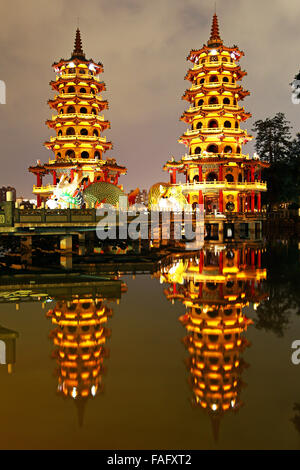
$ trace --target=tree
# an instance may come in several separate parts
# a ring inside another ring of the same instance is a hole
[[[264,120],[259,120],[255,122],[252,131],[257,133],[256,139],[255,148],[261,159],[266,161],[272,164],[280,161],[284,161],[289,153],[291,140],[291,129],[290,122],[286,120],[284,113],[278,113],[272,118],[267,118]]]

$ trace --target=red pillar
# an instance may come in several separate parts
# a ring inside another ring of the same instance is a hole
[[[116,174],[114,180],[114,184],[117,185],[118,184],[118,180],[119,176],[120,175]]]
[[[74,169],[71,169],[71,175],[70,173],[71,179],[71,183],[74,179]]]
[[[219,212],[222,213],[223,213],[223,192],[221,189],[219,192]]]
[[[172,184],[176,184],[176,169],[172,169],[170,173],[170,183]]]
[[[37,173],[37,187],[39,187],[39,189],[42,185],[42,175],[39,173]],[[37,194],[37,207],[40,207],[41,205],[41,198],[40,194]]]
[[[199,170],[199,182],[202,182],[203,180],[202,167],[200,164],[198,168]]]
[[[261,193],[258,193],[257,197],[258,195],[258,207],[257,208],[260,213],[261,209]]]
[[[221,251],[219,255],[219,274],[222,274],[223,272],[223,252]]]
[[[201,281],[199,284],[199,288],[198,297],[201,298],[203,293],[203,284]]]
[[[240,212],[240,197],[238,193],[237,196],[237,212]]]
[[[221,163],[219,166],[219,178],[218,176],[219,181],[223,181],[223,166]]]
[[[255,268],[255,252],[253,248],[251,251],[251,267],[253,271]]]
[[[259,250],[258,253],[257,268],[260,269],[261,267],[261,250]]]
[[[254,166],[251,166],[251,182],[254,182],[255,178],[255,170]]]
[[[253,190],[251,193],[251,212],[254,212],[255,204],[255,194]]]
[[[199,205],[203,205],[203,194],[201,190],[199,192],[199,203],[198,201]]]
[[[201,250],[199,256],[199,273],[202,273],[204,264],[204,255],[203,250]]]
[[[53,183],[54,187],[56,184],[57,174],[56,176],[56,172],[54,169],[53,174]]]

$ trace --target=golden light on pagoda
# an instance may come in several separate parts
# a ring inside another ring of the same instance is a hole
[[[87,59],[83,51],[80,31],[77,28],[76,32],[74,48],[70,58],[66,60],[62,59],[52,65],[57,76],[50,84],[53,90],[57,93],[54,98],[49,100],[48,104],[55,112],[52,119],[45,121],[49,128],[54,130],[56,135],[50,138],[44,145],[53,152],[54,156],[49,162],[42,165],[39,161],[36,166],[30,166],[29,171],[36,175],[37,179],[33,191],[37,196],[38,206],[52,194],[60,178],[65,175],[72,182],[77,172],[84,189],[90,184],[96,182],[105,182],[118,185],[119,176],[126,173],[126,168],[118,165],[114,158],[103,159],[105,152],[112,149],[113,145],[103,134],[110,127],[110,123],[101,113],[108,108],[108,103],[101,95],[106,89],[105,83],[98,77],[103,71],[103,66],[101,62],[96,63],[91,59]],[[43,177],[50,174],[52,178],[51,184],[43,185]]]
[[[226,215],[252,213],[260,214],[261,210],[261,192],[267,190],[266,183],[261,181],[261,171],[263,167],[268,165],[260,160],[258,156],[251,157],[243,152],[243,146],[253,138],[240,125],[252,116],[238,103],[250,94],[242,88],[239,82],[246,74],[238,63],[244,54],[237,46],[228,47],[224,45],[220,35],[217,14],[213,18],[210,40],[201,49],[192,49],[187,58],[193,64],[184,78],[192,83],[182,96],[190,105],[180,118],[190,126],[180,138],[179,142],[185,145],[187,152],[178,162],[172,159],[165,164],[164,169],[170,173],[170,181],[172,185],[176,184],[176,173],[184,173],[187,182],[178,184],[188,203],[195,208],[199,205],[204,205],[205,215],[222,214]]]

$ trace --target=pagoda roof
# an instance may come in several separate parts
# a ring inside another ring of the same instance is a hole
[[[222,157],[217,155],[209,157],[205,156],[197,158],[190,158],[192,159],[183,158],[179,161],[171,160],[167,161],[163,167],[164,172],[170,169],[183,169],[187,166],[192,165],[199,165],[216,163],[219,164],[227,164],[231,162],[235,162],[239,165],[240,164],[252,166],[254,165],[263,167],[267,168],[271,165],[264,161],[253,158],[252,159],[244,157],[236,157],[230,156],[232,155],[227,153],[228,157]]]
[[[60,115],[59,114],[54,117],[54,119],[47,120],[45,121],[46,125],[50,128],[55,128],[57,123],[63,121],[74,122],[77,124],[80,122],[85,122],[88,124],[94,124],[97,122],[100,126],[102,130],[111,128],[110,127],[110,122],[111,121],[98,119],[98,115],[92,115],[89,119],[85,119],[77,115],[76,116]]]
[[[95,73],[97,74],[103,72],[103,64],[100,62],[96,63],[93,59],[86,59],[85,53],[83,51],[81,38],[81,34],[79,28],[77,28],[75,38],[74,44],[74,48],[70,58],[66,60],[61,58],[58,62],[55,62],[51,65],[55,68],[60,68],[60,67],[69,63],[72,62],[77,65],[81,63],[90,64],[92,63],[95,67]]]
[[[92,140],[87,140],[83,138],[88,136],[77,135],[71,136],[73,135],[69,136],[67,137],[71,137],[71,139],[65,140],[60,140],[57,136],[53,138],[54,139],[50,141],[46,141],[44,144],[48,149],[52,150],[52,149],[55,145],[59,144],[62,146],[66,143],[70,143],[76,145],[74,146],[78,146],[81,144],[95,144],[100,145],[103,149],[104,152],[113,148],[113,146],[112,142],[108,141],[103,137],[96,137]]]
[[[209,54],[213,48],[208,46],[204,44],[201,49],[192,49],[186,59],[192,61],[190,62],[195,62],[195,60],[200,54],[204,53]],[[245,55],[243,51],[242,51],[235,45],[231,47],[227,47],[223,45],[217,46],[218,53],[226,52],[230,53],[235,52],[236,56],[235,60],[239,60],[241,57]]]
[[[220,64],[213,67],[211,65],[210,67],[205,65],[206,64],[199,64],[199,66],[195,69],[189,69],[186,74],[185,79],[192,81],[194,77],[195,76],[196,76],[201,72],[203,72],[208,73],[213,71],[216,70],[220,73],[224,71],[229,71],[237,74],[237,80],[239,80],[243,78],[243,77],[247,75],[247,72],[242,70],[240,66],[238,64],[234,67],[231,66],[233,65],[227,65],[226,62]]]
[[[60,76],[58,80],[53,80],[49,82],[49,83],[53,90],[59,91],[59,85],[63,82],[71,82],[76,84],[84,82],[88,82],[84,85],[90,86],[91,83],[97,87],[98,92],[104,91],[106,90],[106,86],[104,81],[101,81],[95,80],[95,77],[89,75],[88,77],[84,77],[76,76],[73,78]]]
[[[65,95],[56,96],[52,99],[48,100],[48,103],[50,107],[56,108],[56,106],[60,103],[68,101],[72,101],[76,104],[77,104],[81,101],[88,101],[89,104],[93,103],[102,104],[105,106],[101,109],[108,109],[108,102],[107,100],[103,100],[99,97],[95,95],[89,95],[89,97],[84,98],[75,93],[74,92],[70,98],[70,94],[63,96]]]
[[[115,159],[111,158],[106,159],[108,160],[91,160],[87,159],[83,162],[84,161],[78,161],[74,159],[62,159],[43,164],[44,165],[31,166],[28,170],[33,173],[40,173],[47,174],[50,170],[59,169],[65,169],[70,168],[79,169],[87,165],[96,166],[100,170],[105,170],[105,169],[117,172],[121,174],[126,174],[127,170],[125,166],[118,165]]]
[[[221,84],[213,88],[202,85],[197,86],[193,89],[191,88],[186,90],[183,96],[182,95],[182,99],[189,100],[189,98],[194,96],[200,93],[202,93],[206,94],[212,91],[216,91],[221,94],[225,91],[240,95],[239,96],[239,99],[243,99],[251,93],[247,90],[244,90],[242,86],[236,86],[235,88],[227,86],[226,84]]]
[[[233,109],[226,111],[223,106],[224,105],[220,105],[221,109],[220,111],[214,110],[198,110],[196,109],[192,111],[186,110],[182,115],[180,119],[185,122],[190,123],[193,117],[198,116],[202,118],[206,117],[210,115],[222,116],[226,114],[233,114],[237,116],[240,116],[242,121],[246,120],[252,116],[250,112],[245,112],[244,108],[237,109]]]

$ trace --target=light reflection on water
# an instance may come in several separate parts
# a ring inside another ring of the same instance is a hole
[[[299,253],[296,246],[277,245],[266,248],[260,244],[211,246],[199,252],[171,254],[154,267],[153,275],[127,276],[109,282],[87,283],[63,289],[39,292],[27,289],[2,293],[0,309],[0,410],[2,418],[1,448],[171,448],[176,449],[243,448],[299,448],[300,414],[300,375],[297,367],[291,364],[291,342],[300,337],[298,277]],[[50,295],[52,302],[44,302]]]

